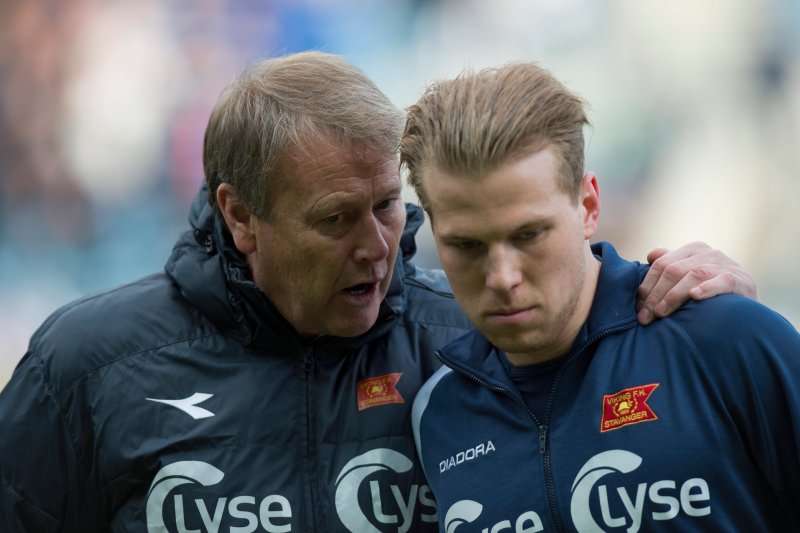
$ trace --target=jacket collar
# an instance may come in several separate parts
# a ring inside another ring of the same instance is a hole
[[[191,304],[199,310],[225,334],[234,338],[239,342],[257,349],[297,351],[324,345],[328,349],[335,351],[356,348],[383,334],[401,315],[405,306],[405,288],[403,282],[403,274],[408,262],[416,252],[415,235],[424,220],[424,215],[419,207],[406,203],[407,219],[388,292],[381,305],[377,322],[370,330],[359,336],[350,338],[323,336],[310,340],[302,338],[276,309],[260,289],[250,279],[250,270],[243,255],[236,249],[231,236],[221,219],[209,205],[205,183],[192,203],[189,218],[191,229],[180,236],[164,268]]]

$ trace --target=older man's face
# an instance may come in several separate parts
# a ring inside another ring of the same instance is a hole
[[[355,336],[365,332],[376,322],[381,303],[389,287],[405,220],[396,156],[361,150],[355,151],[324,144],[311,152],[312,157],[303,157],[298,153],[286,159],[283,169],[287,178],[278,186],[268,221],[257,220],[255,224],[255,251],[249,255],[254,281],[296,330],[306,336],[320,335]]]

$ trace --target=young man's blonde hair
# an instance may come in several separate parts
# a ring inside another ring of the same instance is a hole
[[[283,165],[291,165],[291,157],[304,157],[316,146],[326,143],[355,150],[370,150],[391,156],[396,154],[402,131],[402,114],[363,72],[341,57],[318,52],[305,52],[258,62],[248,69],[225,90],[212,111],[205,133],[203,160],[210,204],[216,208],[216,190],[221,183],[231,183],[250,212],[263,219],[268,217],[272,198],[282,175]]]
[[[408,171],[408,182],[415,190],[423,207],[432,216],[424,189],[422,176],[426,169],[433,167],[450,174],[474,178],[480,177],[504,164],[552,145],[562,160],[561,185],[574,201],[578,200],[579,186],[584,170],[584,146],[583,127],[588,124],[583,101],[569,90],[546,70],[534,64],[521,62],[474,72],[466,71],[454,79],[435,83],[428,88],[418,102],[409,108],[404,134],[400,146],[401,165]]]

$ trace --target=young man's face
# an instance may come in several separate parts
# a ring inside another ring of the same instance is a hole
[[[457,300],[475,326],[494,344],[506,352],[513,364],[524,364],[542,361],[566,353],[591,307],[598,266],[589,249],[588,240],[596,229],[599,201],[596,178],[591,173],[584,176],[578,201],[574,202],[558,183],[560,162],[552,146],[508,163],[477,179],[450,175],[434,168],[425,169],[424,179],[437,249]]]
[[[286,177],[276,191],[269,219],[265,221],[253,217],[253,247],[247,253],[255,281],[278,310],[301,334],[308,336],[318,335],[355,336],[367,331],[377,320],[380,305],[388,289],[405,221],[397,159],[394,155],[378,154],[362,150],[357,152],[326,145],[312,151],[312,157],[289,159],[284,167]]]

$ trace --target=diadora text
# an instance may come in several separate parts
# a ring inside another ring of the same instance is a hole
[[[490,440],[485,443],[478,444],[478,445],[463,451],[457,453],[457,454],[439,462],[439,466],[440,474],[467,461],[470,461],[494,451],[496,450],[491,440]]]

